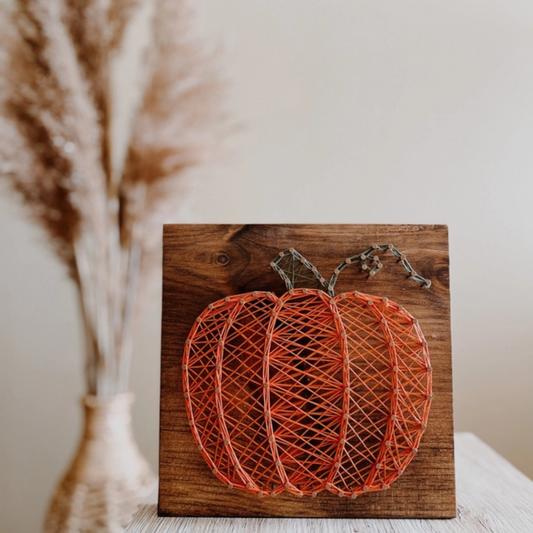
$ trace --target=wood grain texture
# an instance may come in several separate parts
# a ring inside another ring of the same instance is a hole
[[[127,529],[126,533],[168,533],[172,532],[191,533],[203,531],[216,531],[220,533],[349,533],[359,532],[372,533],[513,533],[532,531],[533,517],[533,482],[471,433],[456,434],[457,517],[449,520],[411,519],[341,519],[329,520],[292,519],[226,518],[157,518],[156,504],[142,507]]]
[[[163,301],[161,379],[159,514],[171,516],[366,517],[389,517],[448,518],[456,516],[454,471],[448,238],[446,226],[382,225],[169,225],[164,227]],[[336,293],[353,290],[388,298],[402,305],[419,320],[428,342],[433,369],[433,398],[428,427],[422,439],[419,452],[403,476],[386,491],[368,494],[354,500],[323,492],[313,499],[281,494],[275,498],[259,498],[241,491],[229,490],[213,476],[194,444],[185,413],[181,380],[181,364],[184,342],[195,319],[209,303],[229,295],[258,290],[268,290],[280,295],[286,290],[283,283],[268,265],[280,250],[294,247],[309,260],[327,277],[343,259],[368,248],[373,243],[392,243],[408,257],[415,270],[433,282],[429,291],[407,278],[404,270],[390,254],[379,254],[385,266],[378,275],[369,279],[356,267],[345,269],[337,282]]]

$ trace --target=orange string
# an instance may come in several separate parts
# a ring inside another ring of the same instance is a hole
[[[247,491],[262,496],[274,496],[284,491],[297,495],[316,495],[323,489],[345,497],[356,497],[365,492],[385,489],[401,475],[416,454],[427,422],[431,400],[431,371],[427,343],[417,320],[395,302],[356,292],[332,296],[318,289],[293,289],[278,298],[275,294],[261,291],[228,297],[209,305],[197,319],[186,341],[183,363],[183,379],[187,414],[194,439],[210,469],[228,487]]]

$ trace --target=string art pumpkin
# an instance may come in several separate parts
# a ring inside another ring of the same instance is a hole
[[[197,446],[215,476],[229,487],[262,496],[275,496],[285,491],[298,496],[315,496],[324,490],[353,499],[363,493],[386,489],[403,473],[417,452],[427,422],[431,399],[432,374],[427,343],[417,320],[400,305],[387,299],[357,292],[333,294],[339,273],[350,264],[359,264],[372,276],[384,266],[374,252],[389,250],[400,260],[412,279],[429,288],[430,282],[416,273],[403,255],[392,245],[375,245],[367,251],[344,260],[327,282],[313,265],[293,249],[282,252],[270,265],[283,279],[288,290],[280,298],[271,292],[259,291],[230,296],[210,304],[197,318],[186,340],[183,361],[183,387],[190,428]]]

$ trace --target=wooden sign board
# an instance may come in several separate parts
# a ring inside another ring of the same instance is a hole
[[[435,225],[166,225],[164,229],[160,436],[159,516],[312,517],[370,517],[451,518],[456,516],[453,435],[448,236],[447,226]],[[417,454],[404,474],[386,490],[364,494],[356,499],[342,498],[323,490],[314,498],[283,494],[263,498],[238,490],[230,490],[213,475],[193,440],[186,415],[182,384],[182,360],[186,338],[195,320],[209,304],[227,296],[254,291],[271,291],[280,296],[287,288],[269,265],[280,251],[294,247],[323,273],[331,273],[342,260],[366,249],[374,243],[391,243],[405,254],[418,273],[432,282],[430,290],[410,280],[393,255],[385,253],[379,254],[384,267],[371,279],[358,268],[346,269],[337,282],[337,292],[354,291],[385,297],[404,306],[419,322],[428,341],[433,373],[433,396],[427,429],[424,434]]]

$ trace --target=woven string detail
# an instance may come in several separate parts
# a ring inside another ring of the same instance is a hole
[[[133,399],[133,394],[122,394],[109,398],[99,398],[91,396],[84,398],[85,425],[83,435],[73,462],[57,488],[46,520],[45,533],[68,533],[122,532],[140,505],[144,502],[154,489],[155,479],[148,464],[139,452],[132,435],[130,410]]]
[[[314,265],[293,248],[280,252],[270,265],[278,274],[284,282],[287,290],[301,287],[312,288],[319,288],[326,291],[330,296],[334,296],[335,285],[340,274],[345,268],[351,265],[357,265],[371,277],[375,275],[384,267],[377,253],[381,252],[389,252],[395,256],[408,274],[410,279],[422,284],[428,290],[431,286],[431,281],[425,278],[416,272],[403,253],[398,250],[392,243],[388,244],[375,244],[366,250],[360,253],[347,258],[336,267],[329,281],[325,279]]]
[[[183,381],[187,414],[194,439],[211,471],[227,486],[263,496],[274,496],[284,491],[297,495],[315,496],[322,490],[353,498],[365,492],[385,489],[403,473],[417,452],[421,437],[426,427],[431,399],[431,371],[427,343],[416,319],[395,302],[356,292],[332,296],[319,289],[292,289],[281,297],[261,291],[228,297],[209,305],[197,319],[186,341],[183,363]]]

